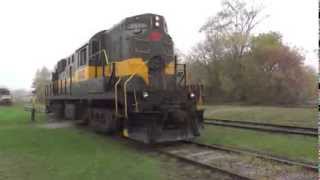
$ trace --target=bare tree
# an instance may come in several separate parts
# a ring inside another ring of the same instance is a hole
[[[212,17],[202,26],[200,30],[206,33],[208,39],[213,39],[211,38],[217,35],[225,39],[224,43],[225,49],[230,54],[233,59],[240,59],[243,55],[246,50],[249,46],[249,40],[253,29],[267,16],[259,17],[263,8],[263,6],[250,5],[242,0],[224,0],[222,4],[222,10]]]

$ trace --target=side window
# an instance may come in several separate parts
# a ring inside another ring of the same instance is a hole
[[[80,50],[80,66],[82,66],[86,64],[87,60],[87,48],[84,48]]]
[[[77,67],[81,66],[80,65],[80,50],[77,54]]]
[[[101,53],[99,52],[100,48],[100,42],[97,40],[92,40],[90,43],[89,50],[90,48],[89,59],[89,65],[98,65],[102,64],[100,63],[101,59],[100,60],[101,56]]]
[[[94,54],[99,51],[99,42],[97,41],[92,41],[91,55],[92,54]]]

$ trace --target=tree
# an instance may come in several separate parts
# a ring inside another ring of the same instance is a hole
[[[313,83],[315,83],[315,77],[310,69],[303,65],[304,58],[301,54],[298,49],[289,47],[283,44],[281,36],[279,33],[271,32],[269,33],[264,33],[252,38],[250,53],[245,60],[244,71],[243,78],[244,76],[245,91],[244,89],[246,99],[251,102],[256,103],[265,102],[263,103],[284,104],[291,104],[302,103],[312,96]]]
[[[210,98],[214,94],[222,94],[221,90],[220,85],[221,87],[219,76],[220,78],[221,71],[220,65],[224,65],[220,62],[224,59],[223,44],[223,39],[219,38],[219,35],[210,39],[206,39],[205,41],[198,44],[193,48],[191,53],[188,55],[186,57],[192,75],[191,82],[192,84],[196,84],[201,83],[207,87],[206,92],[210,93]]]
[[[302,86],[304,87],[302,92],[301,93],[301,101],[317,101],[318,95],[317,96],[318,82],[318,76],[316,70],[313,68],[308,66],[304,66],[302,75],[303,80],[303,84]]]
[[[224,0],[222,3],[222,10],[212,17],[202,26],[200,30],[206,33],[207,39],[211,39],[216,36],[219,36],[224,39],[224,44],[225,52],[228,52],[231,57],[236,60],[240,59],[243,55],[249,46],[250,35],[252,31],[266,16],[260,18],[259,15],[263,9],[262,6],[258,7],[258,6],[251,5],[242,0]]]
[[[222,10],[212,17],[201,27],[200,31],[205,33],[206,39],[196,46],[188,57],[191,63],[198,68],[193,68],[193,71],[198,71],[194,74],[205,81],[208,86],[208,90],[210,97],[213,94],[219,94],[218,97],[222,97],[222,95],[231,99],[236,99],[240,100],[243,99],[242,94],[243,94],[242,89],[238,87],[242,86],[242,62],[239,61],[242,57],[249,49],[249,42],[252,31],[262,19],[257,16],[261,13],[262,8],[248,4],[242,0],[225,0],[222,4]]]
[[[51,75],[49,70],[45,67],[42,67],[39,71],[39,68],[36,72],[34,80],[33,79],[32,87],[35,89],[36,93],[37,100],[40,102],[44,102],[45,98],[45,87],[48,83],[49,85]]]
[[[215,102],[217,99],[225,101],[239,101],[251,103],[268,104],[293,104],[305,102],[315,95],[314,86],[316,79],[315,73],[311,70],[303,65],[304,58],[300,50],[288,46],[283,43],[281,34],[275,32],[263,33],[256,36],[252,35],[252,30],[267,16],[261,17],[262,8],[248,4],[241,0],[224,0],[222,6],[223,9],[205,23],[200,30],[205,33],[206,39],[195,46],[187,57],[192,72],[193,82],[196,83],[200,81],[205,83],[206,89],[206,96],[211,97]]]

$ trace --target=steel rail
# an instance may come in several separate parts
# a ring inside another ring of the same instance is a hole
[[[207,118],[204,120],[204,124],[231,127],[256,130],[262,131],[273,132],[289,134],[296,134],[310,136],[318,136],[318,132],[316,128],[299,127],[293,126],[279,125],[264,123],[260,123],[245,121],[228,120],[218,119],[210,119]]]
[[[302,127],[297,126],[283,125],[267,123],[255,122],[251,121],[247,121],[231,120],[221,119],[209,118],[205,118],[206,120],[221,121],[225,121],[238,123],[242,123],[256,125],[260,125],[274,127],[279,127],[294,129],[308,130],[313,131],[317,131],[318,129],[318,128]]]
[[[284,157],[282,157],[259,151],[249,149],[232,147],[230,146],[226,146],[215,144],[210,145],[191,141],[192,142],[187,142],[193,144],[194,144],[198,146],[205,147],[211,149],[215,149],[232,153],[245,154],[257,157],[258,158],[259,158],[276,162],[284,164],[292,165],[297,166],[314,171],[318,172],[318,167],[316,162],[308,162],[300,160],[295,160]]]
[[[204,163],[187,157],[181,153],[177,154],[164,149],[171,146],[169,145],[162,147],[165,144],[157,144],[151,145],[145,144],[135,140],[129,139],[120,138],[118,135],[114,137],[117,140],[124,140],[128,142],[132,142],[136,146],[140,148],[142,147],[150,149],[165,155],[176,159],[189,164],[203,168],[213,171],[219,172],[223,174],[227,175],[235,179],[246,180],[256,179],[255,178],[244,175],[234,172],[230,169],[226,169],[219,167],[215,165]],[[303,168],[317,172],[318,170],[317,165],[300,161],[293,160],[268,154],[257,151],[240,148],[236,148],[229,146],[215,145],[209,145],[200,143],[193,141],[182,141],[182,143],[195,145],[198,147],[200,147],[215,151],[224,151],[229,153],[250,155],[259,158],[276,162],[283,164],[298,166]]]
[[[232,178],[242,180],[252,180],[253,178],[248,177],[231,171],[231,170],[224,169],[219,167],[215,165],[203,163],[186,157],[180,154],[179,155],[172,153],[171,153],[168,151],[163,150],[159,149],[156,148],[156,149],[158,152],[168,156],[193,165],[196,166],[203,168],[205,168],[212,171],[217,171],[232,177]]]

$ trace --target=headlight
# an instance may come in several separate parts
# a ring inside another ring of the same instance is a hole
[[[189,95],[190,100],[191,99],[194,99],[196,96],[192,91]]]
[[[159,16],[155,16],[155,20],[158,21],[160,20],[160,17]]]
[[[158,27],[160,26],[160,23],[159,22],[155,22],[155,26]]]
[[[148,98],[149,95],[147,91],[144,91],[142,94],[143,98]]]

